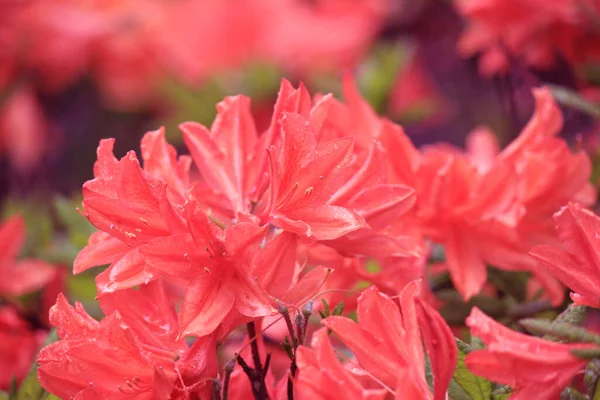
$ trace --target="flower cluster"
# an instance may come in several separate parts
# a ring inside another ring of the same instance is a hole
[[[171,75],[187,83],[197,84],[218,72],[252,62],[272,63],[292,72],[339,69],[356,63],[380,29],[387,6],[387,0],[359,0],[349,7],[346,1],[320,1],[313,4],[298,0],[286,0],[273,3],[253,0],[235,0],[235,6],[218,0],[194,1],[188,0],[172,2],[158,0],[144,1],[98,1],[82,2],[70,0],[51,2],[32,0],[11,3],[0,18],[0,40],[2,44],[0,72],[0,90],[18,81],[23,71],[28,71],[38,85],[48,92],[55,92],[88,75],[93,76],[102,92],[110,98],[112,106],[130,107],[156,97],[156,86]]]
[[[174,92],[200,90],[223,76],[237,78],[254,67],[284,72],[289,76],[305,77],[333,73],[356,66],[366,54],[383,26],[388,0],[360,0],[349,3],[344,0],[309,2],[302,0],[267,2],[260,0],[236,0],[229,2],[218,0],[184,0],[178,1],[148,0],[87,1],[69,0],[48,1],[42,0],[8,1],[0,16],[0,153],[7,156],[14,171],[26,176],[64,150],[57,142],[72,134],[39,97],[61,98],[88,86],[97,88],[102,108],[133,113],[142,111],[165,114],[164,110],[176,107],[181,100]]]
[[[482,52],[480,68],[485,75],[508,71],[510,58],[515,57],[536,68],[547,69],[556,64],[559,57],[576,66],[600,61],[600,53],[598,47],[600,36],[598,32],[600,11],[600,4],[594,0],[562,0],[547,2],[532,0],[456,0],[456,9],[468,20],[468,25],[458,43],[459,51],[469,56]]]
[[[179,125],[190,155],[180,155],[166,142],[164,129],[147,133],[141,141],[141,163],[133,150],[120,159],[113,155],[113,138],[101,141],[93,179],[84,184],[82,214],[98,229],[74,262],[75,275],[99,265],[110,265],[96,277],[99,304],[105,316],[100,322],[61,295],[49,314],[60,340],[44,348],[38,356],[40,381],[47,390],[65,399],[206,399],[218,395],[226,398],[373,399],[445,399],[459,357],[453,333],[438,311],[426,277],[446,271],[465,301],[486,289],[486,266],[529,273],[534,286],[543,287],[543,296],[557,306],[563,302],[562,282],[575,291],[575,302],[597,307],[600,290],[596,238],[600,231],[599,218],[581,207],[595,203],[595,189],[588,183],[592,165],[584,151],[572,151],[559,135],[563,116],[546,88],[535,89],[536,111],[518,138],[502,150],[491,132],[482,128],[469,135],[466,152],[443,144],[417,150],[399,126],[375,114],[347,76],[344,82],[345,103],[328,94],[311,97],[303,85],[298,88],[283,80],[268,130],[258,133],[250,111],[249,97],[229,96],[217,105],[218,115],[210,128],[190,121]],[[488,347],[469,354],[464,362],[473,372],[512,387],[518,398],[554,398],[587,363],[570,352],[587,349],[592,345],[561,344],[511,331],[474,308],[466,324]],[[248,337],[226,365],[219,361],[240,326],[247,325]],[[441,247],[446,257],[442,265],[426,270],[430,255]],[[322,329],[312,330],[311,313],[321,303]],[[283,339],[283,349],[266,349],[273,336]],[[557,212],[558,237],[551,216]],[[333,332],[346,350],[329,337]],[[331,312],[329,304],[345,302]]]

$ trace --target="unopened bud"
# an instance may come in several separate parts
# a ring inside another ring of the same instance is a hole
[[[309,300],[303,307],[302,310],[302,314],[306,317],[310,317],[308,316],[312,315],[313,307],[313,300]]]

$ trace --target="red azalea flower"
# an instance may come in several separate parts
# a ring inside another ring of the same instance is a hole
[[[423,301],[417,297],[419,292],[419,281],[413,281],[403,290],[399,300],[401,308],[389,297],[380,293],[373,287],[365,290],[358,300],[358,324],[345,317],[329,317],[323,320],[323,324],[337,334],[357,359],[359,366],[367,371],[381,383],[394,391],[398,399],[427,399],[443,400],[457,360],[457,351],[452,333],[440,315]],[[434,395],[430,392],[424,373],[425,356],[423,352],[423,343],[430,358],[435,381]]]
[[[97,284],[100,294],[109,293],[116,290],[150,282],[158,277],[159,272],[147,266],[139,253],[138,248],[155,237],[168,236],[174,233],[185,231],[185,223],[177,212],[176,205],[170,202],[168,198],[169,193],[165,183],[150,178],[149,174],[142,170],[134,152],[129,153],[119,161],[112,154],[114,140],[103,140],[98,149],[98,160],[94,167],[95,179],[84,183],[83,212],[90,221],[102,231],[90,236],[89,245],[79,253],[74,264],[74,273],[78,273],[97,265],[112,263],[108,269],[97,276]]]
[[[184,279],[190,282],[179,316],[182,335],[192,334],[202,336],[211,333],[219,326],[234,307],[238,314],[251,318],[267,315],[276,311],[270,305],[271,300],[259,283],[254,271],[253,255],[258,252],[268,229],[249,222],[242,222],[227,228],[220,227],[213,220],[207,210],[203,208],[197,197],[190,197],[185,208],[185,214],[191,233],[158,238],[148,243],[141,251],[143,258],[149,265],[165,274]],[[284,265],[272,264],[273,260],[263,260],[264,263],[272,268],[293,268],[295,263]]]
[[[593,345],[565,344],[552,342],[513,331],[483,314],[478,308],[474,308],[466,321],[467,326],[471,328],[471,334],[480,338],[487,345],[486,349],[474,351],[468,355],[465,360],[467,367],[474,373],[513,388],[511,399],[524,400],[534,398],[542,400],[553,400],[557,398],[564,387],[569,385],[574,376],[583,370],[587,362],[570,354],[570,350],[593,347]]]
[[[249,100],[241,96],[227,98],[218,105],[218,115],[210,130],[198,124],[186,123],[181,126],[192,157],[177,155],[174,149],[165,142],[163,129],[148,133],[142,140],[143,170],[133,152],[118,161],[112,153],[113,142],[106,140],[101,142],[95,167],[95,178],[84,185],[83,212],[100,231],[90,238],[89,244],[77,257],[74,267],[76,273],[96,265],[111,263],[110,267],[96,278],[100,295],[150,282],[166,275],[198,282],[196,273],[205,271],[190,267],[196,254],[206,259],[205,247],[211,248],[218,240],[210,236],[201,240],[194,233],[194,217],[187,211],[195,207],[236,233],[239,224],[255,225],[257,235],[264,235],[269,224],[312,240],[328,241],[328,245],[348,254],[376,254],[380,256],[414,256],[419,254],[413,245],[421,239],[403,236],[404,224],[400,218],[414,203],[414,192],[408,187],[386,182],[384,149],[376,142],[355,151],[352,139],[340,137],[334,128],[340,115],[327,111],[335,105],[330,97],[325,97],[313,105],[305,88],[294,89],[284,79],[269,130],[258,137],[250,112]],[[366,109],[366,104],[352,92],[353,88],[347,83],[351,109],[363,110],[363,126],[377,129],[381,121]],[[203,176],[193,183],[189,172],[192,158]]]
[[[559,278],[563,283],[574,291],[570,296],[576,303],[588,305],[596,308],[600,308],[600,249],[598,245],[598,235],[600,235],[600,218],[592,212],[583,208],[579,204],[571,202],[555,214],[554,218],[559,239],[562,243],[562,249],[546,245],[534,247],[530,253],[540,264],[544,268]]]
[[[52,130],[31,87],[21,85],[13,91],[0,107],[0,151],[4,152],[12,167],[17,172],[25,175],[38,167],[45,155],[51,152],[52,148],[50,137]]]
[[[2,275],[0,282],[0,294],[11,295],[23,295],[42,288],[54,278],[56,272],[53,266],[41,260],[33,259],[29,259],[17,260],[17,256],[21,250],[25,240],[25,224],[23,220],[20,216],[14,216],[5,221],[0,227],[0,272]]]
[[[187,146],[206,183],[211,189],[223,193],[230,203],[230,208],[236,215],[241,212],[249,213],[251,208],[250,195],[256,182],[258,171],[256,158],[260,155],[257,151],[258,134],[256,130],[250,109],[250,99],[243,96],[228,97],[217,105],[218,114],[210,130],[197,123],[188,122],[180,125]]]
[[[352,368],[341,363],[336,355],[329,339],[327,329],[322,328],[313,334],[311,348],[302,346],[297,351],[297,358],[298,374],[294,380],[294,397],[303,400],[317,399],[330,400],[338,400],[342,392],[347,400],[383,400],[389,394],[387,390],[381,388],[375,389],[364,387],[358,378],[353,373]]]
[[[486,278],[486,263],[508,270],[529,270],[545,285],[555,305],[562,301],[562,291],[555,278],[539,267],[527,254],[528,249],[534,244],[551,243],[555,240],[545,221],[561,204],[572,199],[592,200],[596,196],[588,181],[591,170],[589,157],[583,152],[572,153],[564,141],[556,136],[562,125],[562,118],[558,106],[547,89],[535,89],[536,111],[519,137],[500,153],[496,152],[498,145],[491,135],[478,130],[470,141],[470,153],[466,154],[458,149],[442,145],[432,146],[419,153],[401,130],[390,124],[382,132],[382,141],[389,152],[405,155],[391,159],[392,172],[398,182],[414,187],[417,195],[416,212],[414,223],[422,227],[424,235],[443,245],[453,282],[465,299],[480,292]]]
[[[268,149],[271,168],[271,183],[267,192],[265,208],[260,212],[273,224],[294,233],[318,240],[327,240],[336,239],[346,234],[367,226],[364,218],[351,209],[326,204],[349,177],[349,168],[352,152],[353,140],[349,138],[333,140],[317,145],[316,132],[307,119],[298,114],[286,114],[281,121],[282,142],[280,146]]]
[[[556,63],[557,56],[561,56],[575,65],[581,65],[587,62],[600,60],[600,54],[597,47],[599,37],[597,30],[597,19],[600,12],[597,2],[564,0],[553,1],[521,0],[460,0],[456,2],[458,11],[467,18],[467,27],[459,41],[459,51],[468,56],[481,52],[483,53],[480,65],[481,72],[487,75],[506,71],[509,66],[509,57],[513,56],[523,60],[529,65],[539,68],[550,68]]]
[[[30,327],[28,323],[22,319],[14,309],[10,307],[2,307],[0,310],[0,389],[5,391],[9,390],[13,378],[17,379],[18,385],[22,381],[29,371],[38,349],[45,339],[46,333],[42,331],[36,331]]]

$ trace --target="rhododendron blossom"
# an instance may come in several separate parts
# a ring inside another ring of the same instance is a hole
[[[452,334],[438,313],[417,297],[419,292],[419,283],[413,280],[402,292],[399,299],[400,308],[395,302],[372,287],[363,292],[358,301],[358,324],[345,317],[330,317],[324,320],[323,324],[337,334],[354,354],[360,367],[367,371],[386,388],[391,388],[397,398],[416,399],[429,398],[439,400],[446,398],[446,391],[456,362],[457,352]],[[424,363],[423,342],[431,361],[435,377],[434,396],[430,391],[424,375]]]
[[[409,210],[414,200],[412,190],[406,186],[385,184],[380,178],[373,186],[362,188],[367,172],[359,172],[351,182],[347,180],[355,169],[353,139],[347,138],[326,140],[317,137],[318,123],[310,120],[330,97],[316,103],[313,108],[304,88],[293,90],[285,80],[275,109],[278,116],[265,135],[259,139],[249,112],[249,101],[242,97],[228,98],[218,106],[219,114],[210,131],[198,124],[188,123],[181,125],[192,156],[202,175],[202,180],[193,183],[189,175],[190,160],[186,155],[177,159],[173,149],[166,144],[163,131],[149,132],[142,142],[143,170],[133,151],[118,161],[112,154],[112,141],[103,141],[98,149],[98,160],[94,168],[95,178],[84,185],[83,214],[102,231],[92,236],[88,245],[75,260],[74,272],[79,273],[95,265],[111,263],[111,267],[96,277],[100,295],[150,282],[166,275],[186,280],[188,296],[180,315],[180,323],[184,332],[202,336],[213,332],[233,306],[244,317],[265,316],[275,311],[268,283],[262,279],[267,265],[287,280],[277,284],[289,289],[298,278],[294,256],[279,257],[270,243],[285,231],[305,239],[347,249],[372,229],[379,230],[386,218],[396,219]],[[414,256],[415,252],[401,233],[397,239],[389,233],[380,236],[394,245],[393,256]],[[341,242],[335,240],[363,228],[361,236]],[[370,243],[366,239],[365,250],[355,247],[353,253],[368,253]],[[286,264],[265,259],[269,253]]]
[[[571,201],[592,205],[597,193],[589,183],[592,162],[580,148],[572,151],[558,135],[564,121],[548,88],[535,88],[536,110],[518,138],[502,150],[490,129],[479,127],[468,138],[466,151],[442,143],[417,149],[400,126],[374,113],[347,74],[343,82],[344,102],[328,94],[311,97],[304,84],[296,88],[283,79],[270,123],[264,130],[258,129],[247,96],[229,96],[217,104],[217,115],[210,128],[193,121],[179,125],[189,155],[180,155],[166,140],[164,128],[146,133],[141,142],[141,161],[133,150],[118,160],[113,153],[114,139],[103,139],[98,146],[93,178],[84,184],[81,213],[97,228],[73,262],[75,275],[105,264],[109,267],[95,276],[98,302],[105,317],[93,319],[78,302],[73,307],[62,293],[49,313],[60,339],[38,353],[38,378],[45,389],[61,398],[213,399],[449,399],[476,374],[510,386],[515,398],[555,398],[566,386],[581,387],[575,378],[586,368],[585,351],[595,352],[600,339],[569,321],[543,325],[571,343],[558,343],[516,332],[485,316],[474,304],[487,307],[508,323],[561,305],[565,293],[561,281],[575,291],[574,301],[599,308],[594,243],[598,218]],[[4,229],[8,274],[16,274],[12,262],[20,239],[10,223]],[[461,325],[470,311],[466,324],[488,347],[475,351],[463,341],[462,330],[447,323]],[[493,278],[515,279],[515,289],[488,281],[488,265],[496,268]],[[551,215],[568,203],[556,216],[558,240],[549,222]],[[576,335],[563,334],[566,328],[579,330]],[[321,328],[315,325],[316,312],[321,316]],[[481,378],[482,387],[493,384]]]
[[[485,75],[500,72],[506,72],[509,67],[511,56],[524,60],[527,64],[540,68],[551,68],[557,61],[557,57],[563,57],[570,62],[577,65],[592,61],[598,61],[600,57],[597,47],[599,38],[597,30],[597,19],[600,12],[596,1],[561,0],[549,2],[541,2],[533,0],[457,0],[456,4],[457,10],[466,17],[468,24],[458,44],[460,51],[469,56],[479,52],[483,53],[480,63],[480,68]]]
[[[556,229],[562,245],[562,249],[550,246],[537,246],[532,249],[530,254],[545,268],[555,275],[566,285],[575,292],[570,295],[574,302],[591,306],[596,308],[600,307],[600,269],[598,239],[600,232],[600,217],[576,203],[570,203],[555,214]]]
[[[130,398],[167,399],[171,398],[188,399],[194,394],[201,396],[205,393],[209,393],[210,383],[207,379],[216,375],[216,354],[213,349],[215,337],[208,337],[197,341],[189,348],[183,340],[179,339],[175,313],[161,285],[157,283],[151,283],[137,291],[130,289],[101,299],[100,303],[107,316],[99,322],[91,318],[79,303],[73,308],[62,294],[50,313],[51,323],[56,326],[61,340],[43,349],[38,358],[40,366],[38,373],[41,383],[52,392],[62,397],[97,398]]]
[[[45,331],[32,329],[28,322],[22,319],[15,310],[8,307],[2,307],[0,310],[0,390],[7,390],[10,388],[12,379],[16,378],[18,382],[21,382],[29,370],[32,362],[35,358],[36,351],[43,342],[45,338]]]

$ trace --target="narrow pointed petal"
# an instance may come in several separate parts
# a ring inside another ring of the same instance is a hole
[[[0,228],[0,261],[5,262],[9,260],[12,260],[18,256],[25,242],[25,223],[22,217],[18,216],[14,216],[4,221]]]
[[[191,335],[201,337],[210,334],[215,331],[224,318],[234,306],[235,299],[235,295],[229,287],[219,280],[213,279],[207,274],[192,282],[188,287],[179,315],[180,336],[182,337]]]
[[[445,246],[445,252],[448,266],[451,276],[453,282],[465,301],[469,299],[480,292],[485,282],[487,274],[485,263],[477,248],[477,243],[467,236],[462,234],[456,229],[450,233]]]
[[[351,209],[361,215],[372,229],[376,230],[390,225],[391,221],[395,221],[413,207],[416,201],[416,195],[414,189],[402,185],[384,184],[380,184],[363,190],[350,200],[345,206]]]
[[[78,274],[87,270],[95,266],[110,264],[123,256],[130,249],[126,244],[102,231],[99,231],[92,234],[89,239],[88,245],[79,252],[74,262],[73,269],[73,274]]]
[[[189,175],[189,169],[191,165],[191,159],[187,156],[183,156],[178,162],[177,153],[174,147],[168,144],[165,138],[165,130],[162,126],[160,129],[146,133],[142,139],[140,146],[141,151],[144,162],[144,169],[153,179],[157,179],[166,183],[168,187],[177,193],[182,197],[190,186]]]
[[[331,240],[336,239],[349,233],[368,226],[363,217],[355,212],[342,207],[334,206],[322,206],[311,210],[303,210],[296,212],[290,217],[276,215],[273,219],[274,223],[289,231],[318,240]]]
[[[447,390],[453,375],[457,360],[458,354],[453,334],[452,333],[444,320],[437,311],[422,300],[423,299],[415,299],[417,308],[418,318],[425,346],[430,359],[434,376],[434,400],[445,400]]]

